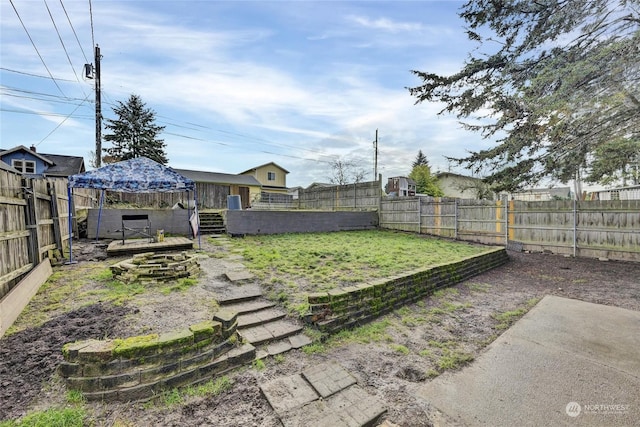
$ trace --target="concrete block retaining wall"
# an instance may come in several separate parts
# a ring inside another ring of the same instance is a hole
[[[361,285],[333,290],[328,292],[314,293],[309,295],[310,313],[304,319],[323,331],[331,333],[370,321],[384,313],[422,298],[439,288],[450,286],[476,275],[501,265],[508,261],[508,256],[504,248],[497,248],[489,252],[468,257],[462,260],[432,267],[426,270],[416,271],[408,274]]]
[[[163,230],[167,234],[187,236],[191,236],[191,230],[189,224],[189,212],[185,209],[103,209],[100,213],[100,209],[89,209],[87,221],[87,238],[96,238],[96,232],[100,239],[122,239],[122,215],[139,215],[144,214],[148,215],[151,226],[149,232],[152,236],[156,235],[157,230]],[[140,221],[135,224],[136,227],[141,227],[144,223]],[[126,237],[133,234],[130,232],[125,232]],[[98,223],[98,219],[100,219],[100,227],[97,231]],[[141,237],[134,234],[133,237]]]
[[[376,229],[378,225],[378,211],[338,211],[334,212],[320,211],[263,211],[249,209],[251,210],[227,210],[226,215],[226,223],[227,233],[234,235],[246,234],[250,235],[311,232],[327,232],[351,230]]]
[[[81,391],[88,400],[123,401],[145,400],[171,388],[204,382],[218,375],[255,359],[255,348],[249,344],[240,345],[236,331],[238,314],[226,311],[219,311],[213,320],[194,325],[186,329],[159,335],[155,334],[118,340],[90,340],[66,344],[63,348],[64,361],[59,367],[59,373],[65,380],[68,388]]]

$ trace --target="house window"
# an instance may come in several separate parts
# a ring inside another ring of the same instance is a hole
[[[22,160],[12,160],[12,167],[13,167],[19,171],[26,174],[35,174],[35,170],[36,170],[34,161]]]
[[[275,181],[276,179],[276,173],[274,172],[267,172],[267,177],[268,181]]]

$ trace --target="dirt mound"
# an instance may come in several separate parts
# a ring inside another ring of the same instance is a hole
[[[70,312],[51,320],[36,328],[30,328],[3,338],[0,348],[0,406],[0,419],[15,418],[23,414],[26,407],[38,395],[43,384],[49,380],[62,359],[61,348],[67,342],[92,338],[103,338],[112,334],[118,323],[129,311],[127,307],[107,305],[99,303]]]

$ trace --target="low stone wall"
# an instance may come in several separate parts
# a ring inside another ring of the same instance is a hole
[[[422,298],[440,288],[450,286],[507,262],[508,256],[504,248],[498,248],[485,253],[465,258],[459,261],[435,266],[425,270],[415,271],[408,274],[361,285],[333,290],[328,292],[315,293],[308,295],[308,301],[310,305],[310,313],[304,319],[323,331],[332,332],[362,324],[372,320],[384,313]]]
[[[177,254],[156,254],[152,252],[148,252],[134,255],[133,258],[127,259],[110,266],[114,278],[127,283],[140,282],[159,282],[179,279],[197,275],[200,271],[200,267],[198,261],[198,256],[184,252]]]
[[[59,366],[59,373],[64,378],[69,389],[81,391],[88,400],[129,401],[148,399],[168,389],[203,382],[255,359],[255,348],[249,344],[241,345],[236,332],[237,324],[237,313],[220,310],[212,320],[191,326],[187,329],[159,335],[155,334],[114,340],[90,340],[66,344],[62,350],[65,361]]]

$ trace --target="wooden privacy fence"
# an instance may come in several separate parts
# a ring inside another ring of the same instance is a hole
[[[562,200],[541,202],[468,200],[441,198],[415,197],[416,198],[382,199],[380,205],[380,227],[390,229],[429,234],[488,244],[509,245],[526,250],[543,251],[580,256],[640,261],[640,200],[604,201],[582,201]]]
[[[36,179],[24,178],[20,175],[8,171],[0,170],[0,300],[18,283],[19,279],[48,257],[51,251],[63,252],[69,245],[67,180],[59,178]],[[74,198],[79,207],[95,206],[92,190],[79,192]]]
[[[382,193],[380,181],[370,181],[344,185],[324,186],[320,186],[308,189],[300,189],[298,193],[298,199],[293,201],[299,209],[324,210],[378,210],[380,199]]]

